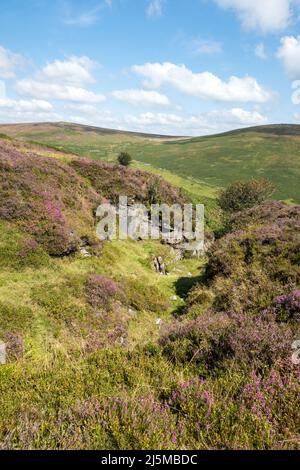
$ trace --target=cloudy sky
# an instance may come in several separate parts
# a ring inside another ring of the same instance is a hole
[[[0,122],[69,121],[112,128],[177,135],[203,135],[246,126],[286,122],[300,124],[300,0],[1,0],[0,29]]]

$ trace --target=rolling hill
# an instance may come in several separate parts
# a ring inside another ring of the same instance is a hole
[[[187,138],[142,134],[103,129],[75,124],[60,123],[52,124],[25,124],[0,126],[0,132],[10,136],[32,142],[36,142],[81,156],[112,161],[121,150],[128,150],[141,167],[146,166],[149,171],[153,167],[201,184],[205,189],[207,197],[213,197],[214,190],[226,186],[233,181],[241,179],[249,179],[262,176],[267,177],[275,183],[277,187],[276,198],[294,202],[300,202],[300,126],[294,125],[276,125],[256,127],[237,130],[221,134],[203,137]]]

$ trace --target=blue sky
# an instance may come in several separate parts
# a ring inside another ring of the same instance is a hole
[[[203,135],[246,126],[280,122],[300,123],[300,0],[25,0],[2,0],[0,20],[0,122],[70,121],[112,128],[180,135]]]

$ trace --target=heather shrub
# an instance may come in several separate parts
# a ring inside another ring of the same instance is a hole
[[[225,359],[232,356],[232,350],[228,340],[232,322],[228,315],[218,314],[212,314],[208,312],[194,320],[186,322],[177,322],[171,325],[163,334],[160,339],[160,344],[163,349],[163,354],[176,363],[190,363],[201,364],[209,368],[213,368],[219,365]]]
[[[231,359],[242,367],[254,364],[258,366],[269,366],[279,358],[284,358],[289,356],[294,334],[286,325],[277,323],[274,317],[262,317],[246,314],[229,313],[225,314],[216,314],[208,312],[191,321],[174,323],[160,338],[160,343],[166,356],[176,363],[192,363],[204,366],[208,369],[223,366]]]
[[[272,202],[263,204],[252,209],[239,213],[234,222],[235,230],[218,239],[210,249],[205,275],[206,284],[196,287],[189,296],[189,308],[194,304],[202,304],[203,292],[208,291],[214,294],[210,306],[217,311],[232,310],[238,312],[248,312],[255,313],[272,306],[273,299],[300,283],[299,242],[297,228],[300,224],[300,213],[297,208],[281,203]],[[197,292],[202,293],[198,297]]]
[[[16,144],[8,143],[1,143],[0,148],[0,219],[11,222],[22,232],[42,245],[50,255],[57,256],[69,254],[77,248],[80,236],[89,232],[93,232],[93,210],[100,201],[100,197],[73,169],[53,158],[37,156],[29,152],[22,153]]]
[[[268,198],[274,193],[275,189],[274,185],[268,180],[263,178],[261,179],[255,179],[248,181],[240,181],[233,183],[226,189],[221,192],[219,198],[219,204],[222,210],[229,213],[236,212],[249,208],[261,203]]]
[[[286,229],[295,227],[299,229],[300,206],[292,206],[280,201],[275,201],[273,200],[264,202],[258,206],[233,214],[231,220],[234,230],[240,229],[249,226],[270,226],[274,228],[276,224],[279,228]],[[293,237],[293,229],[289,232]]]
[[[264,441],[265,448],[280,449],[299,449],[300,445],[298,433],[300,424],[300,419],[298,411],[298,402],[300,390],[300,375],[299,367],[292,365],[290,358],[286,360],[278,360],[268,372],[262,375],[253,370],[249,376],[248,380],[244,385],[238,400],[246,416],[249,427],[253,426],[253,436],[258,435],[258,423],[263,424],[266,429],[269,429],[269,435]]]
[[[26,267],[39,268],[43,266],[48,266],[51,264],[51,260],[45,250],[33,239],[28,239],[24,241],[24,242],[17,253],[18,261],[18,267]]]
[[[89,427],[92,433],[97,434],[102,431],[106,434],[106,444],[107,448],[136,450],[149,449],[168,449],[176,448],[177,440],[177,429],[175,417],[168,412],[168,405],[160,403],[153,395],[148,393],[144,396],[138,395],[134,397],[113,397],[101,400],[94,398],[88,399],[76,405],[75,412],[75,418],[78,423],[89,423]],[[93,443],[90,447],[94,448]]]
[[[228,277],[219,276],[214,279],[213,286],[214,297],[211,305],[215,311],[225,311],[231,310],[240,313],[246,312],[250,314],[261,312],[262,309],[268,308],[274,297],[281,292],[282,288],[280,282],[270,279],[269,275],[259,266],[257,268],[255,265],[247,268],[237,266],[233,274]]]
[[[229,314],[233,321],[232,328],[228,340],[229,346],[232,350],[235,362],[239,362],[241,366],[246,365],[256,365],[258,368],[271,366],[277,359],[291,356],[291,346],[294,335],[290,328],[286,325],[277,323],[274,317],[255,316],[247,314]]]
[[[121,288],[110,278],[100,275],[90,275],[86,282],[85,291],[87,300],[90,305],[94,308],[107,308],[111,307],[112,301],[121,296]]]
[[[294,289],[287,294],[281,295],[275,298],[273,303],[274,307],[269,310],[274,311],[276,316],[279,321],[285,321],[300,322],[300,289]]]
[[[10,361],[16,360],[20,360],[23,358],[24,350],[24,342],[23,335],[19,333],[15,332],[7,332],[5,335],[6,350],[7,358]]]
[[[152,175],[144,171],[128,168],[123,166],[110,164],[105,162],[95,161],[84,159],[74,160],[69,165],[80,175],[88,180],[92,186],[98,193],[112,202],[117,203],[120,195],[126,195],[130,198],[142,203],[149,205],[152,198],[152,189],[155,184],[155,195],[163,202],[172,204],[176,203],[183,204],[185,200],[179,189],[174,187],[162,178]]]

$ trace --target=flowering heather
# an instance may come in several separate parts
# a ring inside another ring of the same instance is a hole
[[[85,159],[71,161],[71,165],[80,175],[89,180],[96,191],[103,196],[113,202],[117,202],[120,195],[126,195],[133,198],[137,201],[147,204],[162,201],[168,204],[172,204],[176,203],[183,204],[185,200],[178,189],[174,187],[161,178],[140,170],[130,169],[123,166],[110,164],[105,162],[95,161],[90,161]],[[152,199],[154,188],[158,201],[153,201]]]
[[[121,292],[120,287],[111,279],[107,277],[100,275],[92,275],[87,278],[85,290],[87,301],[92,307],[97,308],[106,308],[110,306],[112,300],[116,298]]]
[[[39,246],[37,242],[33,239],[28,239],[30,240],[26,240],[21,250],[18,252],[18,256],[22,257],[26,257],[29,254],[36,251],[37,250]]]
[[[238,363],[248,365],[254,364],[259,365],[269,366],[274,363],[277,359],[290,356],[290,350],[293,339],[293,333],[286,325],[277,323],[269,318],[268,320],[250,315],[230,314],[230,317],[233,319],[232,330],[229,336],[229,346],[233,352],[233,356]]]
[[[60,206],[56,203],[50,200],[46,200],[44,204],[45,206],[46,211],[49,217],[53,220],[57,222],[64,223],[65,221],[64,215],[63,215],[61,206]]]
[[[213,315],[209,312],[201,315],[195,320],[175,323],[169,327],[163,334],[160,340],[160,344],[163,348],[164,354],[175,362],[192,362],[198,364],[204,364],[209,368],[213,368],[217,366],[224,360],[232,355],[232,351],[228,339],[231,327],[231,320],[228,315],[218,314]]]
[[[97,206],[101,199],[92,188],[67,165],[53,158],[39,157],[31,153],[22,153],[16,144],[9,143],[0,143],[0,218],[15,223],[19,229],[30,235],[47,250],[49,254],[59,256],[75,250],[78,242],[78,236],[93,233],[93,209]]]
[[[278,436],[286,434],[288,427],[290,436],[297,435],[300,422],[297,410],[297,403],[299,399],[300,387],[300,380],[299,369],[292,366],[290,360],[284,360],[277,361],[269,372],[263,375],[253,369],[250,375],[248,381],[244,386],[239,397],[239,401],[242,407],[246,407],[252,419],[266,420],[264,421],[271,425],[272,432],[276,431]],[[297,444],[297,440],[291,439],[291,443]],[[276,443],[280,448],[283,443]]]
[[[112,397],[105,399],[90,398],[82,402],[75,405],[75,414],[77,424],[79,420],[90,425],[99,426],[106,432],[110,434],[116,449],[151,449],[149,448],[161,449],[176,448],[178,444],[177,438],[178,430],[175,417],[169,411],[169,407],[167,403],[161,403],[150,394],[145,395],[147,396],[140,395],[133,397]]]
[[[290,320],[298,322],[300,321],[300,289],[293,289],[290,293],[276,297],[274,301],[275,310],[277,314],[278,318]]]

